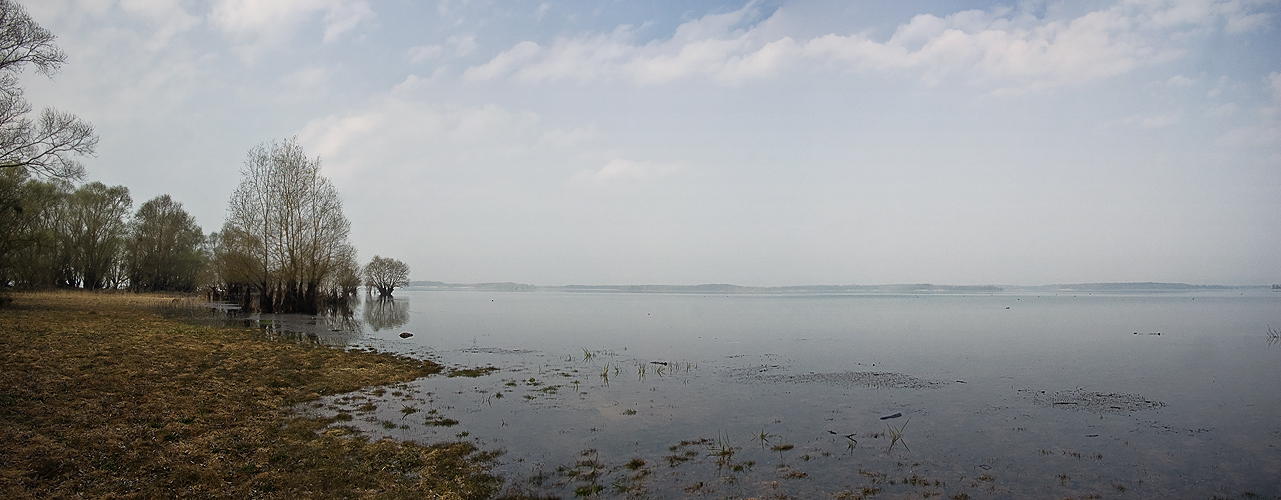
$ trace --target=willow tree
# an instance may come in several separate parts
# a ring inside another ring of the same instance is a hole
[[[201,248],[205,241],[205,236],[193,217],[185,211],[181,203],[173,200],[167,193],[144,203],[135,214],[132,221],[126,259],[129,287],[136,291],[194,291],[199,284],[199,279],[206,260]]]
[[[91,182],[78,188],[68,196],[63,223],[64,236],[70,249],[71,263],[70,276],[64,278],[66,286],[82,286],[86,289],[117,288],[123,280],[122,257],[128,229],[126,219],[131,212],[132,200],[125,186],[107,186],[99,182]]]
[[[409,285],[409,266],[401,261],[391,258],[385,258],[375,255],[371,261],[364,269],[366,288],[378,288],[380,297],[391,297],[396,287],[403,287]]]
[[[218,274],[245,281],[228,285],[243,285],[257,295],[257,307],[263,312],[316,312],[322,300],[345,292],[334,288],[335,276],[352,274],[355,250],[349,242],[350,223],[343,214],[341,200],[331,182],[320,174],[320,159],[309,159],[295,138],[282,142],[264,143],[250,150],[246,159],[241,182],[230,200],[227,219],[220,235],[219,264],[233,267],[220,270]]]
[[[21,169],[0,169],[0,284],[28,287],[54,286],[58,282],[63,270],[71,269],[70,246],[63,234],[66,204],[73,188],[65,181],[47,181],[32,179],[26,171]]]

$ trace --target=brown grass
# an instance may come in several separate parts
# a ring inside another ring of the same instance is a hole
[[[174,297],[117,293],[46,292],[17,294],[0,312],[0,498],[172,498],[484,498],[493,495],[499,483],[488,471],[493,457],[464,442],[427,446],[388,440],[370,441],[345,428],[327,428],[330,420],[293,417],[288,408],[293,404],[368,386],[406,381],[440,372],[438,364],[390,355],[267,341],[256,330],[204,327],[166,318],[146,308],[173,302]]]

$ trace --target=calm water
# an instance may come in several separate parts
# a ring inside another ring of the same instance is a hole
[[[1101,497],[1274,498],[1281,492],[1281,347],[1267,337],[1268,326],[1281,327],[1281,294],[1263,290],[1133,295],[731,295],[454,292],[398,292],[396,303],[365,308],[360,332],[342,338],[353,345],[428,357],[454,367],[494,366],[498,370],[479,377],[429,377],[388,390],[331,398],[309,412],[351,414],[351,424],[369,433],[425,442],[462,439],[505,452],[497,469],[513,489],[568,497],[591,494],[606,498],[749,497],[844,498],[940,495],[944,498]]]

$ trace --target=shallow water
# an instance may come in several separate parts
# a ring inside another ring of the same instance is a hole
[[[858,497],[870,494],[986,498],[1057,497],[1276,497],[1281,491],[1281,345],[1268,341],[1267,326],[1281,326],[1281,294],[1264,290],[1164,294],[828,295],[708,295],[539,292],[398,292],[396,304],[365,308],[361,332],[339,336],[350,344],[432,358],[451,367],[495,366],[497,371],[477,377],[429,377],[389,390],[330,398],[309,412],[353,415],[350,424],[373,434],[427,442],[462,439],[505,452],[497,469],[513,489],[571,497],[586,494],[619,498]]]

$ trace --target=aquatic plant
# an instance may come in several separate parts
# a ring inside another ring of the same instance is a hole
[[[767,432],[763,429],[758,433],[753,435],[753,441],[757,441],[761,443],[762,450],[764,449],[766,444],[769,444],[771,438],[779,436]]]
[[[888,432],[891,438],[891,442],[887,450],[887,454],[890,453],[895,445],[901,442],[906,450],[910,452],[910,447],[908,447],[902,436],[903,430],[910,421],[910,417],[904,424],[896,428],[888,424],[887,425]]]
[[[589,361],[593,359],[595,355],[595,354],[585,348],[582,348],[584,354],[583,355],[583,360],[585,361]]]
[[[454,419],[434,415],[430,415],[425,419],[424,424],[428,426],[451,427],[460,423],[460,422]]]

